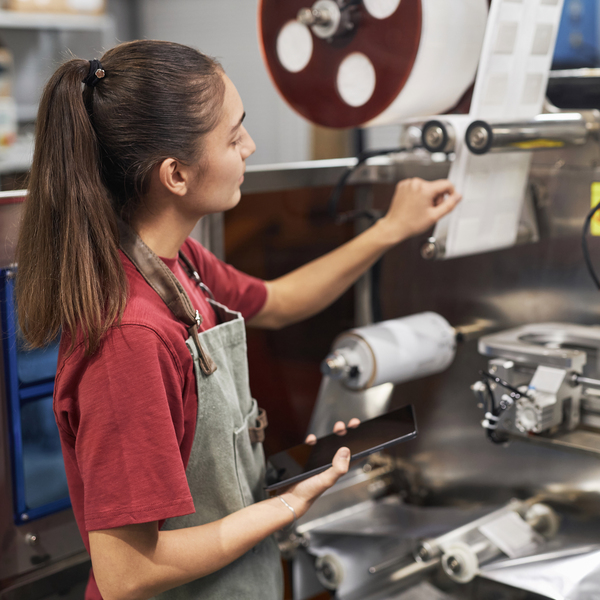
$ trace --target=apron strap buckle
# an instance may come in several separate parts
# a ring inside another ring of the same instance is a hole
[[[249,430],[250,440],[252,444],[259,443],[263,443],[265,438],[265,429],[267,428],[268,424],[267,414],[265,409],[260,408],[256,421],[256,427],[250,427]]]
[[[198,333],[198,323],[193,323],[195,324],[188,329],[189,334],[192,336],[198,352],[199,362],[200,367],[204,375],[208,376],[212,374],[217,370],[217,366],[211,357],[201,344]]]

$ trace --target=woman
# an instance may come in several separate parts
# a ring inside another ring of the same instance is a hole
[[[274,599],[282,597],[278,552],[270,534],[291,524],[348,469],[349,451],[343,448],[334,456],[332,469],[292,487],[279,497],[263,499],[262,419],[248,389],[243,316],[252,326],[278,328],[308,317],[330,304],[388,249],[407,237],[426,230],[460,200],[449,182],[404,181],[398,187],[387,215],[369,230],[337,250],[275,281],[263,282],[226,266],[188,237],[198,219],[207,214],[232,208],[239,202],[246,160],[256,149],[243,125],[244,109],[236,89],[216,62],[189,47],[159,41],[137,41],[114,47],[98,61],[70,60],[59,68],[45,88],[39,111],[34,159],[18,250],[18,306],[22,332],[32,346],[41,346],[62,332],[54,401],[74,512],[94,569],[85,598],[169,598]]]

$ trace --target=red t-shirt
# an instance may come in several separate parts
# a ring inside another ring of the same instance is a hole
[[[129,524],[150,522],[193,513],[194,508],[185,473],[194,438],[197,412],[197,394],[192,358],[185,342],[188,337],[186,326],[175,317],[130,261],[121,252],[121,258],[129,284],[129,296],[121,326],[111,328],[103,338],[99,350],[90,357],[85,356],[83,345],[78,345],[72,354],[64,358],[70,342],[64,335],[61,343],[54,395],[54,411],[59,428],[72,506],[85,545],[89,553],[88,531],[118,527]],[[266,299],[266,287],[262,281],[244,274],[219,260],[194,240],[188,239],[182,248],[218,301],[249,319],[260,311]],[[177,259],[163,259],[186,290],[194,307],[203,316],[202,331],[216,325],[215,314],[204,293],[189,277]],[[92,578],[86,594],[88,599],[101,597]]]

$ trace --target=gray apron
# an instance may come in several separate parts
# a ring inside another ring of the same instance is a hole
[[[264,489],[265,463],[262,445],[258,440],[263,427],[256,427],[260,412],[250,393],[246,349],[246,337],[244,321],[241,315],[212,300],[220,324],[204,332],[197,332],[202,318],[193,308],[185,291],[170,270],[142,241],[130,228],[120,222],[121,248],[145,279],[157,292],[174,314],[188,326],[190,336],[186,342],[193,358],[198,398],[197,420],[194,440],[186,472],[187,479],[196,510],[194,514],[168,519],[162,529],[170,530],[196,526],[215,521],[265,498]],[[190,599],[215,600],[282,600],[283,588],[280,557],[277,545],[272,537],[268,537],[248,552],[219,571],[156,596],[161,599],[185,600]]]

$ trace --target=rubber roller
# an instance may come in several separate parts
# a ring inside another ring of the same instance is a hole
[[[412,117],[450,112],[461,100],[472,84],[475,76],[487,19],[488,0],[316,0],[261,0],[259,6],[259,38],[265,63],[275,86],[294,110],[317,125],[339,128],[396,123]]]

